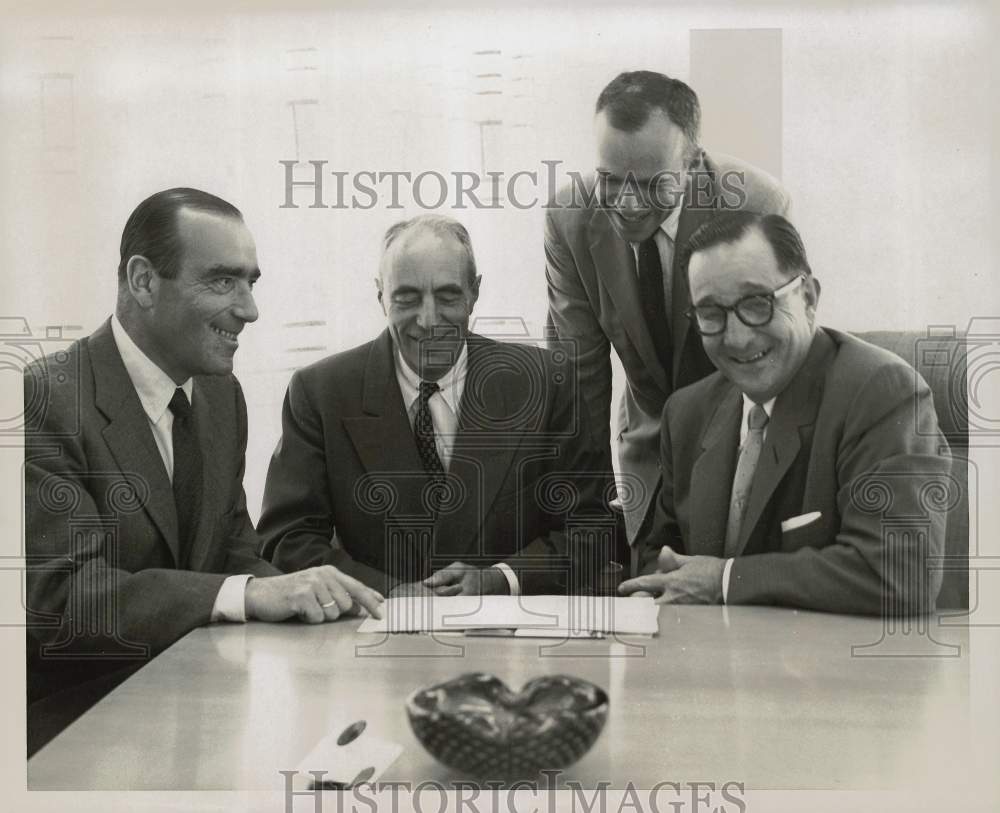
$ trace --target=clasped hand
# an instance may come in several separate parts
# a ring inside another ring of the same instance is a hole
[[[726,560],[718,557],[698,555],[691,556],[678,553],[668,546],[663,546],[658,556],[656,572],[624,581],[619,587],[620,594],[635,596],[654,596],[657,604],[717,604],[722,602],[722,578]]]

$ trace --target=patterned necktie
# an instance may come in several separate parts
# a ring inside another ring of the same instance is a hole
[[[428,401],[439,389],[439,385],[435,382],[422,381],[419,388],[418,407],[414,422],[414,431],[418,453],[425,471],[435,479],[441,479],[444,474],[444,468],[436,448],[434,427]]]
[[[724,558],[730,558],[736,555],[741,532],[754,475],[763,445],[764,430],[768,422],[768,415],[761,405],[755,404],[749,413],[748,420],[749,432],[740,452],[733,482],[725,542]]]
[[[652,339],[659,360],[665,372],[668,383],[672,381],[671,341],[665,298],[664,278],[659,251],[653,236],[639,245],[637,260],[640,302],[647,328]]]
[[[172,437],[173,459],[173,471],[172,482],[177,516],[180,547],[180,560],[178,564],[181,569],[187,568],[200,513],[203,475],[202,468],[203,464],[194,412],[183,389],[177,388],[169,404],[173,417]]]

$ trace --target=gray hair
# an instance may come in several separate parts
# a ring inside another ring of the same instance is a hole
[[[388,228],[383,238],[382,261],[380,265],[380,272],[391,247],[402,238],[417,233],[430,233],[442,239],[450,238],[459,244],[464,253],[468,284],[473,287],[477,275],[474,255],[468,230],[459,222],[448,216],[428,214],[419,216],[403,221],[399,221]]]

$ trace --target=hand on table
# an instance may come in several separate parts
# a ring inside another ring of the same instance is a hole
[[[403,582],[396,585],[389,593],[389,598],[411,597],[409,596],[424,597],[429,597],[435,595],[434,591],[419,581],[417,582]]]
[[[362,606],[375,618],[382,618],[380,606],[384,600],[381,594],[328,564],[280,576],[252,578],[247,582],[245,594],[245,610],[247,619],[276,622],[295,617],[310,623],[318,623],[334,620],[343,615],[357,614]]]
[[[422,584],[431,589],[439,596],[509,594],[510,588],[505,575],[496,567],[477,568],[462,562],[457,561],[425,578]]]
[[[655,603],[696,604],[718,604],[722,602],[722,578],[726,559],[700,555],[690,556],[677,553],[668,546],[663,546],[657,559],[657,572],[627,580],[620,585],[619,592],[626,595],[656,595]]]

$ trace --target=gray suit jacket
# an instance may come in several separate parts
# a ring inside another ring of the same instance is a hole
[[[25,374],[25,510],[26,524],[29,699],[150,659],[194,628],[208,623],[218,591],[227,574],[245,573],[268,577],[280,572],[257,556],[257,537],[247,513],[242,482],[247,434],[246,408],[239,382],[232,376],[195,377],[192,402],[197,418],[204,463],[202,508],[187,570],[179,569],[178,523],[172,488],[144,411],[116,347],[108,320],[91,336],[74,343],[64,355],[53,355],[28,367]]]
[[[690,328],[683,314],[691,305],[682,264],[685,244],[696,229],[721,211],[736,209],[787,214],[790,198],[777,181],[758,169],[728,156],[705,156],[703,170],[692,175],[678,225],[671,277],[672,289],[670,314],[672,371],[670,381],[659,360],[641,310],[634,256],[631,246],[617,235],[605,213],[597,206],[571,205],[584,196],[570,187],[561,190],[546,214],[545,245],[549,303],[549,322],[558,338],[576,345],[578,373],[596,441],[610,466],[611,345],[621,359],[628,385],[622,410],[620,457],[624,475],[635,477],[635,502],[625,501],[630,537],[634,536],[658,482],[658,418],[669,393],[710,373],[714,368],[703,351],[699,335]],[[587,181],[587,191],[593,190],[593,178]]]
[[[960,488],[950,474],[952,458],[939,428],[930,390],[918,373],[892,353],[831,329],[818,329],[804,365],[776,400],[752,485],[726,601],[732,604],[773,604],[837,612],[873,614],[932,610],[943,572],[927,568],[933,558],[943,554],[946,512]],[[743,407],[741,392],[718,372],[670,397],[662,414],[662,451],[663,483],[650,528],[639,542],[644,572],[653,572],[661,545],[667,544],[686,554],[722,557]],[[782,531],[782,521],[816,512],[821,516],[804,526]]]

